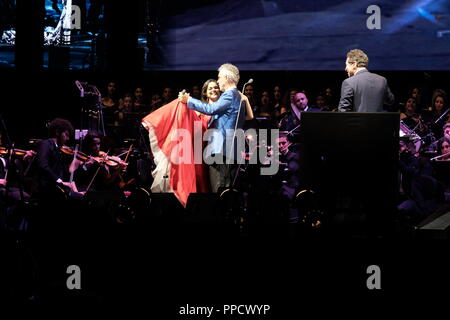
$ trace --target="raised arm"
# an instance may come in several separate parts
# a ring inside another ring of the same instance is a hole
[[[205,103],[195,98],[189,97],[187,105],[189,109],[195,110],[207,115],[214,115],[223,112],[230,107],[232,102],[233,96],[231,92],[224,92],[217,101],[211,104]]]
[[[239,92],[241,96],[242,101],[246,102],[245,103],[246,109],[246,120],[252,120],[254,117],[253,111],[248,99],[248,97],[243,94],[244,93]]]

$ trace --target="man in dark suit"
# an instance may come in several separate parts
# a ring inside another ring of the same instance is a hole
[[[54,191],[57,185],[70,189],[73,191],[77,191],[74,183],[66,182],[69,176],[69,171],[70,157],[64,157],[60,149],[69,140],[70,136],[73,132],[73,128],[70,122],[64,119],[56,118],[50,123],[49,128],[50,138],[41,142],[38,149],[37,156],[38,180],[37,178],[38,190],[41,195]]]
[[[341,96],[338,108],[340,112],[346,112],[350,111],[357,112],[383,112],[384,104],[391,105],[394,103],[394,97],[389,88],[385,78],[376,74],[370,72],[366,69],[368,65],[368,56],[361,50],[355,49],[347,52],[346,66],[345,70],[350,78],[343,81],[341,89]]]

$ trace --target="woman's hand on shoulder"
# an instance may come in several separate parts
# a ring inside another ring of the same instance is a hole
[[[248,101],[248,97],[241,92],[239,90],[239,93],[241,96],[242,101]]]

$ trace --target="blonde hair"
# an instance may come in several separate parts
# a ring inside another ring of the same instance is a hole
[[[218,72],[221,73],[223,73],[226,79],[230,82],[236,84],[238,84],[240,78],[239,71],[237,67],[229,63],[225,63],[218,68]]]

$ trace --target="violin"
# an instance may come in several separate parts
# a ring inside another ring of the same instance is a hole
[[[59,148],[61,152],[67,155],[72,156],[75,154],[75,149],[67,146],[63,146]],[[81,151],[77,151],[77,157],[76,155],[77,160],[84,162],[88,161],[90,158],[91,157]]]
[[[99,152],[99,156],[90,156],[84,153],[85,152],[78,151],[76,156],[77,160],[78,160],[84,163],[90,160],[92,160],[100,164],[105,164],[111,167],[113,167],[117,166],[120,164],[127,166],[127,163],[122,161],[119,157],[115,156],[108,156],[106,152],[101,151]],[[61,146],[63,147],[60,147],[60,151],[67,155],[72,156],[75,154],[75,150],[73,148],[65,146]]]
[[[26,155],[28,151],[26,150],[18,149],[14,148],[13,151],[13,155],[18,156],[22,156]],[[5,147],[0,147],[0,155],[5,155],[9,154],[9,149],[8,149]]]
[[[25,177],[28,173],[35,158],[36,152],[31,150],[30,151],[19,149],[14,148],[13,147],[11,156],[13,155],[19,157],[23,157],[21,158],[26,159],[27,156],[31,157],[31,159],[25,171],[24,170],[24,175]],[[5,147],[0,147],[0,157],[4,157],[9,155],[11,150]],[[5,178],[4,178],[6,181],[8,174],[8,170],[6,167]]]
[[[100,163],[104,163],[112,167],[119,166],[117,165],[121,164],[125,166],[129,165],[117,156],[110,156],[106,153],[102,151],[100,151],[98,157],[92,157],[94,160]]]

